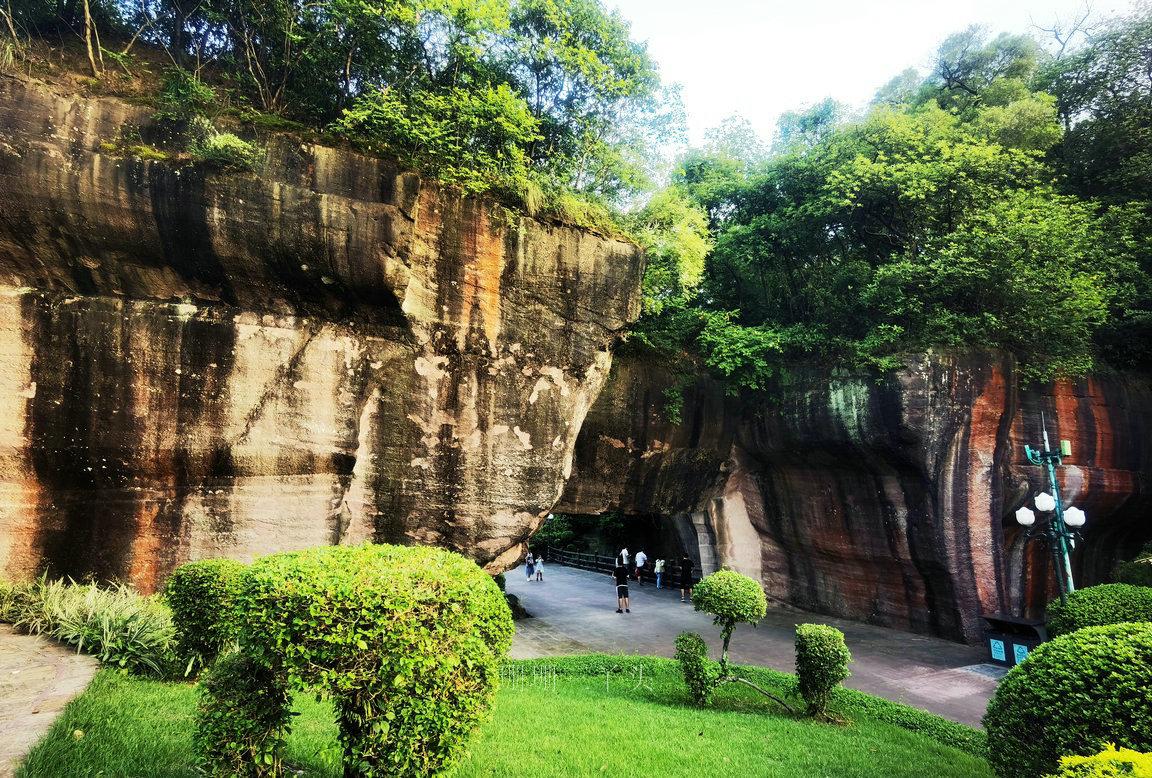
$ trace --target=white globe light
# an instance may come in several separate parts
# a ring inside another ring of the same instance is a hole
[[[1086,515],[1082,510],[1076,507],[1070,507],[1064,511],[1064,520],[1067,525],[1071,527],[1080,527],[1084,525],[1086,521]]]
[[[1022,526],[1030,526],[1034,524],[1036,517],[1034,512],[1027,507],[1020,507],[1015,513],[1016,521]]]
[[[1054,511],[1056,505],[1054,497],[1046,492],[1041,492],[1036,496],[1035,501],[1036,508],[1042,512]]]

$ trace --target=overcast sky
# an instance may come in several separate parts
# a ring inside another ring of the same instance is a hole
[[[1048,28],[1056,18],[1072,18],[1084,9],[1083,0],[780,0],[606,0],[632,22],[634,39],[647,41],[665,81],[682,83],[691,139],[698,143],[704,132],[735,112],[751,120],[765,140],[770,140],[778,114],[830,97],[854,106],[866,104],[878,87],[909,66],[926,66],[941,39],[976,22],[996,31],[1026,32],[1034,23]],[[1091,0],[1095,18],[1132,9],[1134,0]]]

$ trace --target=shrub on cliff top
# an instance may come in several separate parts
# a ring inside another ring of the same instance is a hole
[[[346,773],[367,776],[425,775],[447,767],[459,753],[473,727],[488,714],[498,681],[500,660],[510,646],[513,626],[505,599],[493,579],[472,562],[456,554],[436,548],[367,545],[356,547],[326,547],[274,555],[256,561],[244,576],[240,600],[242,649],[267,668],[281,667],[288,682],[297,687],[313,687],[331,696],[336,705]]]
[[[1069,595],[1065,604],[1056,601],[1049,604],[1047,611],[1049,631],[1053,636],[1067,634],[1086,627],[1132,622],[1152,621],[1152,588],[1122,584],[1105,584],[1079,590]]]
[[[1054,771],[1061,756],[1094,754],[1107,742],[1142,751],[1152,750],[1152,623],[1130,623],[1088,628],[1056,638],[1036,648],[1025,661],[1011,670],[998,687],[984,718],[991,764],[1002,778],[1035,778]]]
[[[188,563],[177,568],[168,579],[165,590],[165,598],[172,611],[175,634],[175,652],[187,675],[197,669],[209,666],[227,645],[236,639],[235,600],[239,592],[240,579],[247,566],[237,561],[226,559],[211,559]]]

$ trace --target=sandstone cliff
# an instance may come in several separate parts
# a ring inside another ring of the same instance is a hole
[[[662,390],[674,380],[658,366],[618,357],[611,380],[591,411],[577,446],[575,471],[557,510],[592,512],[615,509],[670,517],[699,545],[705,570],[725,564],[763,581],[770,597],[808,609],[961,640],[980,639],[980,613],[1039,611],[1051,590],[1040,541],[1025,549],[1011,513],[1043,486],[1043,475],[1024,459],[1024,443],[1039,443],[1041,410],[1055,439],[1070,438],[1074,452],[1060,472],[1065,496],[1090,514],[1084,543],[1073,559],[1082,585],[1106,579],[1119,553],[1133,552],[1152,532],[1152,385],[1133,376],[1098,377],[1024,392],[1016,383],[1011,360],[991,352],[917,355],[903,369],[881,378],[812,369],[795,371],[761,405],[741,406],[708,379],[688,388],[682,424],[670,425],[661,415]]]
[[[244,558],[275,550],[362,540],[441,543],[497,568],[518,557],[520,544],[560,496],[582,420],[606,378],[613,338],[637,313],[642,257],[632,244],[516,215],[485,201],[460,198],[383,161],[283,137],[271,141],[259,174],[223,175],[193,167],[102,154],[100,144],[149,121],[148,110],[109,98],[84,98],[22,76],[0,75],[0,566],[0,575],[23,578],[48,565],[54,573],[130,580],[147,591],[183,560],[216,555]]]

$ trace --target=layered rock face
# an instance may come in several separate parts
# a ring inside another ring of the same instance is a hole
[[[662,390],[675,380],[659,367],[618,358],[611,381],[590,413],[578,443],[575,471],[557,510],[592,512],[613,509],[668,516],[694,534],[705,571],[724,564],[761,580],[772,598],[805,608],[894,627],[970,641],[981,638],[980,613],[1036,613],[1052,590],[1041,541],[1025,546],[1012,518],[1013,511],[1046,485],[1039,470],[1026,462],[1024,443],[1040,444],[1042,410],[1053,440],[1070,438],[1073,452],[1059,472],[1066,497],[1090,513],[1084,542],[1074,558],[1081,584],[1105,579],[1117,556],[1152,535],[1148,514],[1152,482],[1152,389],[1146,380],[1124,376],[1060,383],[1038,392],[1023,392],[1017,384],[1011,360],[995,353],[923,354],[908,359],[905,368],[881,378],[800,369],[755,407],[741,406],[706,379],[687,389],[682,423],[673,426],[662,418]]]
[[[195,167],[114,157],[99,150],[123,129],[148,124],[148,111],[113,99],[77,97],[24,77],[0,75],[0,551],[0,576],[22,579],[40,571],[126,580],[150,591],[182,560],[221,555],[245,558],[282,549],[365,540],[434,543],[457,549],[496,569],[511,561],[562,491],[580,426],[608,373],[611,340],[637,314],[641,255],[632,244],[514,214],[488,202],[457,197],[377,159],[288,139],[272,140],[260,174],[215,174]]]

